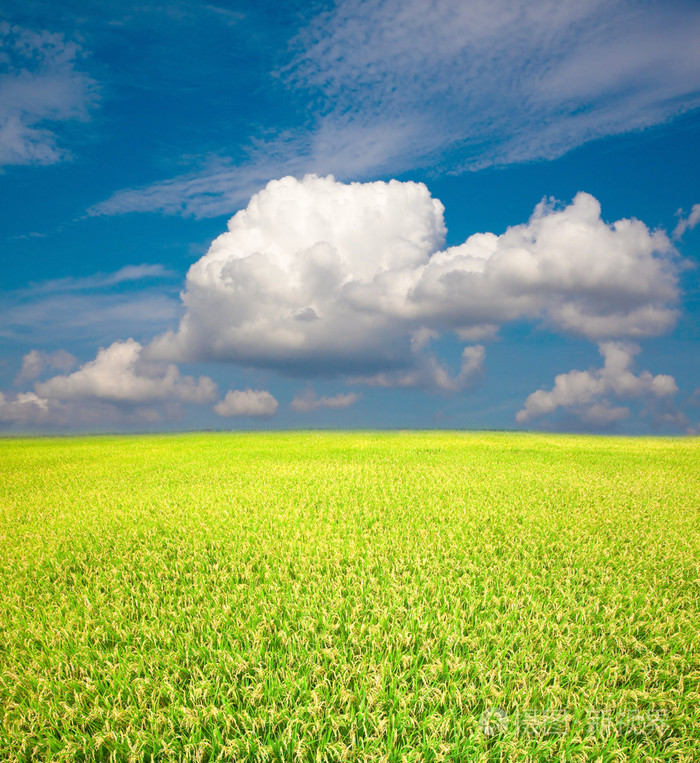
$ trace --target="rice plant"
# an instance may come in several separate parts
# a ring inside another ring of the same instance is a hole
[[[0,440],[0,759],[4,761],[700,761],[700,569],[700,440],[454,432],[387,433],[357,432],[174,435]]]

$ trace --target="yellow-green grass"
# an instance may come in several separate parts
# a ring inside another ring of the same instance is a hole
[[[335,433],[214,434],[1,440],[0,445],[0,761],[104,761],[353,761],[700,760],[699,642],[700,440],[448,432],[394,433]]]

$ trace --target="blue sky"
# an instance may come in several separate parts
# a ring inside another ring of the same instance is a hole
[[[405,1],[169,3],[163,5],[67,0],[59,3],[5,0],[0,7],[0,248],[0,431],[142,431],[207,428],[368,427],[512,428],[633,433],[697,433],[700,422],[699,298],[700,222],[700,7],[696,2]]]

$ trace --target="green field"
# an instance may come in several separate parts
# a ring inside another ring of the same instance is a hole
[[[700,761],[700,440],[481,433],[425,433],[212,434],[0,440],[0,761],[528,761]]]

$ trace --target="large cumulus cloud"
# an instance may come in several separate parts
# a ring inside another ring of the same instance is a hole
[[[384,384],[424,384],[432,364],[429,342],[448,331],[469,342],[491,335],[507,322],[526,319],[597,340],[662,334],[674,324],[678,294],[676,253],[666,234],[630,218],[606,224],[596,198],[580,192],[567,207],[550,200],[538,205],[529,221],[501,233],[477,233],[458,246],[445,248],[444,209],[423,184],[399,181],[343,184],[330,177],[307,176],[301,180],[289,177],[271,182],[228,222],[228,231],[215,240],[206,255],[191,267],[182,297],[187,311],[177,330],[158,337],[146,351],[150,357],[172,361],[215,359],[300,374],[342,373]],[[483,358],[482,350],[470,348],[469,359]]]
[[[307,373],[311,370],[375,370],[405,364],[412,330],[420,327],[420,321],[408,321],[384,310],[366,309],[350,297],[350,287],[363,284],[370,288],[377,276],[388,273],[399,279],[424,265],[428,253],[441,247],[445,234],[442,204],[431,197],[425,185],[395,181],[346,185],[329,178],[309,176],[300,181],[290,177],[272,182],[229,221],[229,231],[215,240],[206,255],[190,269],[183,298],[187,311],[178,331],[154,342],[151,351],[154,355],[178,360],[213,358]]]

